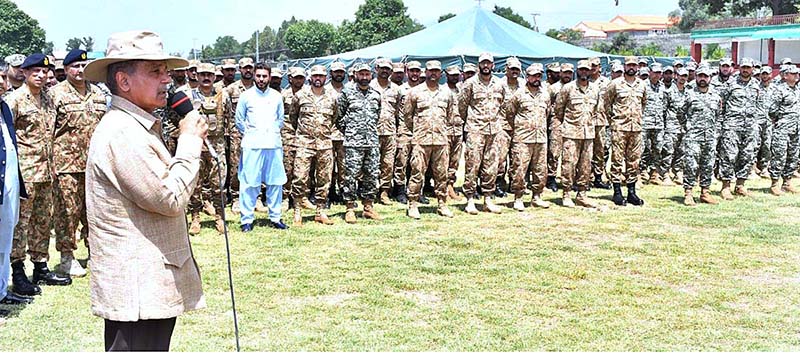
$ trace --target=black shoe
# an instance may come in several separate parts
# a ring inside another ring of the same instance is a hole
[[[637,196],[636,193],[636,184],[634,183],[629,183],[631,184],[627,184],[628,193],[627,197],[627,201],[628,203],[636,206],[640,206],[644,205],[644,201]]]
[[[276,222],[274,222],[270,220],[269,223],[268,223],[271,228],[279,229],[280,230],[284,230],[288,229],[288,226],[281,221],[283,220],[280,220]]]
[[[396,197],[396,201],[399,203],[403,204],[407,204],[408,200],[406,191],[406,187],[402,185],[400,185],[398,191],[398,193]]]
[[[37,285],[30,282],[27,276],[24,271],[24,264],[22,261],[18,261],[11,264],[12,270],[12,276],[13,292],[20,295],[31,296],[37,295],[41,294],[41,288]]]
[[[571,189],[573,192],[577,192],[578,190],[578,186],[575,184],[573,184],[571,188]]]
[[[506,196],[507,195],[506,193],[501,186],[498,185],[493,193],[495,197],[502,198]]]
[[[289,209],[293,209],[295,206],[294,198],[290,196],[287,200]]]
[[[6,296],[0,300],[0,304],[15,305],[26,304],[31,304],[34,300],[33,298],[25,296],[20,296],[11,292],[7,292]]]
[[[428,198],[423,194],[421,196],[420,194],[419,203],[422,204],[426,205],[430,204],[430,202]]]
[[[0,309],[0,318],[4,318],[9,316],[11,312],[8,310]]]
[[[312,193],[312,194],[308,196],[308,199],[312,204],[316,205],[316,198],[315,193]]]
[[[72,285],[72,279],[68,276],[64,276],[56,273],[49,270],[46,262],[34,262],[33,283],[37,284],[54,285]]]
[[[324,209],[330,209],[331,205],[331,199],[329,198],[327,198],[324,206]]]
[[[549,189],[553,192],[557,192],[558,191],[558,187],[556,181],[556,177],[554,176],[548,176],[547,179],[545,188],[548,189]]]
[[[251,223],[247,224],[241,224],[241,230],[243,233],[247,233],[252,231],[253,229],[253,224]]]
[[[624,206],[628,203],[627,202],[624,197],[623,199],[621,188],[621,184],[619,183],[614,183],[613,185],[614,193],[612,197],[612,200],[616,206]]]
[[[601,189],[611,189],[611,185],[602,181],[602,175],[597,174],[599,175],[595,175],[595,179],[592,185],[594,187]]]

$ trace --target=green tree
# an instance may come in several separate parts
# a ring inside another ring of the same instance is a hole
[[[654,43],[649,43],[645,45],[640,47],[639,47],[634,50],[634,54],[638,56],[654,56],[661,57],[666,56],[662,50],[660,46]]]
[[[678,29],[684,32],[688,32],[695,27],[698,21],[712,20],[718,18],[741,17],[751,17],[757,14],[762,15],[778,15],[797,14],[800,6],[800,0],[679,0],[679,4],[680,10],[671,12],[670,15],[677,15],[681,16],[681,20],[677,25]]]
[[[533,29],[533,26],[520,15],[515,12],[509,7],[500,7],[495,4],[493,12],[494,13],[500,16],[518,24],[530,29]]]
[[[273,57],[272,55],[277,48],[277,38],[276,31],[266,25],[263,29],[258,32],[258,39],[259,43],[258,48],[261,54],[268,57]],[[256,52],[256,47],[255,42],[256,38],[256,34],[254,31],[249,39],[241,43],[243,54],[252,55]]]
[[[81,38],[75,37],[70,39],[66,42],[66,50],[69,51],[75,49],[80,49],[83,45],[83,41]]]
[[[438,18],[438,22],[440,23],[448,19],[455,17],[456,15],[452,13],[448,13],[443,15],[442,15]]]
[[[341,53],[356,50],[358,41],[356,37],[354,23],[347,20],[345,20],[337,27],[331,46],[332,52]]]
[[[675,50],[675,51],[674,55],[678,57],[685,57],[690,55],[690,50],[681,46],[677,46]]]
[[[204,51],[203,55],[205,59],[220,59],[224,57],[237,56],[242,54],[242,47],[240,44],[233,36],[228,35],[226,36],[218,37],[215,42],[213,46],[213,51],[214,55],[209,58]]]
[[[4,57],[13,54],[18,53],[27,55],[36,52],[44,51],[47,47],[45,40],[45,32],[39,25],[38,21],[32,18],[18,8],[16,4],[8,0],[0,0],[0,56]]]
[[[42,50],[42,53],[46,55],[52,55],[54,50],[54,43],[51,41],[47,41],[45,44],[45,45]]]
[[[327,53],[335,34],[335,29],[333,25],[314,20],[308,21],[300,21],[290,26],[286,31],[284,40],[293,58],[305,58],[321,56]]]
[[[726,51],[719,46],[719,44],[714,43],[707,45],[703,48],[703,58],[707,60],[718,60],[726,56]]]
[[[575,45],[583,38],[583,32],[576,30],[568,28],[561,28],[560,30],[554,29],[548,30],[545,34],[550,37],[565,42]]]
[[[286,31],[289,27],[297,22],[296,18],[293,15],[290,20],[286,20],[282,21],[281,25],[276,33],[276,49],[286,49],[285,41],[284,40]]]
[[[93,47],[95,43],[94,44],[94,39],[90,36],[88,37],[83,37],[82,40],[81,40],[85,50],[88,52],[89,52],[93,51]]]
[[[366,0],[364,4],[360,5],[355,14],[354,22],[344,21],[338,29],[334,41],[334,51],[338,52],[357,49],[389,41],[423,29],[422,25],[412,19],[407,13],[407,9],[402,0]]]
[[[614,55],[634,55],[634,53],[637,48],[636,44],[629,34],[625,33],[621,33],[613,38],[611,42],[603,41],[596,42],[591,49],[595,51],[601,52]]]

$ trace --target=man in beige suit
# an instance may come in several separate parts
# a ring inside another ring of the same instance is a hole
[[[152,115],[153,110],[166,104],[167,86],[171,81],[167,70],[189,65],[186,60],[165,55],[160,37],[153,32],[125,32],[113,34],[109,37],[106,57],[87,64],[84,72],[87,79],[106,83],[113,95],[110,108],[97,127],[91,139],[86,170],[86,197],[92,272],[90,282],[92,312],[105,319],[105,347],[107,351],[137,351],[168,350],[177,315],[205,307],[199,272],[189,242],[184,210],[196,186],[202,146],[208,127],[197,113],[191,113],[180,122],[177,149],[173,158],[161,139],[161,122]]]

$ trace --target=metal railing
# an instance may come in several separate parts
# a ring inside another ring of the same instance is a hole
[[[791,14],[789,15],[782,15],[757,18],[737,18],[703,21],[698,21],[694,29],[715,29],[728,28],[743,27],[766,26],[777,25],[800,24],[800,14]]]

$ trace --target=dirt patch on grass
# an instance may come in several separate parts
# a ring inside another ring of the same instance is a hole
[[[427,293],[418,291],[408,290],[397,292],[395,294],[413,302],[417,303],[419,305],[432,307],[440,304],[441,300],[437,295],[431,293]]]

